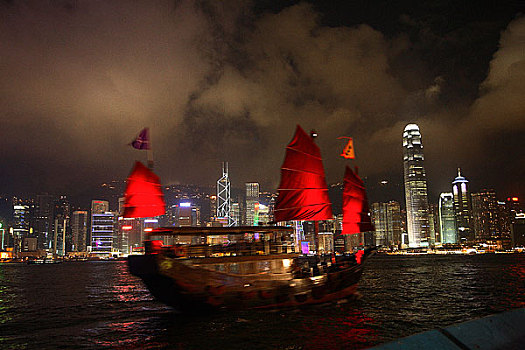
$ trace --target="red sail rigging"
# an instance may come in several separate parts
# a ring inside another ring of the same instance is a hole
[[[164,196],[161,189],[160,180],[158,176],[140,162],[136,162],[131,174],[127,180],[127,187],[125,192],[124,217],[127,218],[152,217],[163,215],[165,214],[165,205]]]
[[[298,124],[292,140],[287,147],[286,152],[285,159],[281,168],[281,182],[278,190],[279,192],[274,213],[276,221],[301,220],[325,220],[333,218],[331,203],[328,196],[328,192],[322,160],[319,147],[314,142]]]
[[[369,207],[364,184],[360,177],[347,166],[345,172],[343,198],[343,225],[342,234],[352,234],[362,232],[372,231],[374,230],[369,213]]]

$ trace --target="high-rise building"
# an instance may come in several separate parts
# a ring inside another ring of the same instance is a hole
[[[523,213],[523,212],[520,206],[519,198],[517,197],[508,197],[505,202],[506,203],[506,207],[508,212],[509,220],[512,223],[510,224],[514,223],[515,219],[516,219],[517,215]]]
[[[432,240],[429,218],[429,210],[426,175],[424,167],[424,160],[422,140],[419,128],[416,124],[408,124],[405,128],[403,134],[403,147],[404,177],[407,219],[407,226],[409,247],[413,247],[428,246]]]
[[[231,206],[231,210],[230,212],[232,219],[236,224],[235,226],[240,226],[242,222],[242,218],[241,213],[240,204],[236,202],[233,202]]]
[[[372,203],[372,221],[375,227],[375,241],[377,245],[388,247],[396,246],[397,248],[401,243],[401,211],[399,203],[395,201],[391,201],[386,203]]]
[[[456,222],[454,212],[454,198],[452,193],[446,192],[448,193],[441,193],[439,201],[439,220],[440,228],[441,244],[457,244],[457,239]]]
[[[461,171],[458,167],[458,174],[452,183],[452,191],[454,199],[454,210],[456,222],[456,227],[460,243],[473,242],[475,238],[471,226],[472,209],[470,196],[468,188],[468,180],[461,175]]]
[[[512,247],[525,247],[525,214],[523,213],[518,213],[514,219],[514,220],[511,226]]]
[[[32,228],[31,224],[32,220],[32,216],[34,208],[33,201],[20,199],[15,197],[13,200],[13,225],[12,225],[14,236],[21,240],[21,239],[29,236],[32,232]]]
[[[88,212],[86,211],[77,210],[72,213],[71,223],[72,241],[72,251],[79,252],[86,252],[87,234]]]
[[[246,204],[245,208],[246,214],[246,220],[245,222],[247,226],[258,226],[258,222],[259,196],[260,189],[259,188],[259,183],[255,182],[245,183],[246,189],[246,198],[245,202]]]
[[[497,218],[498,236],[495,242],[491,242],[495,245],[496,249],[506,249],[510,248],[512,243],[511,234],[511,227],[513,219],[510,214],[510,211],[507,206],[507,203],[503,201],[498,201],[497,204],[498,211],[497,212]]]
[[[113,250],[115,230],[116,215],[112,212],[108,211],[103,213],[91,213],[91,249],[92,253],[106,256],[110,256]]]
[[[495,249],[501,249],[508,248],[511,244],[511,224],[508,215],[508,211],[504,202],[497,201],[495,190],[483,190],[478,193],[472,193],[472,202],[473,226],[475,234],[475,241],[479,243],[485,243],[495,247]]]
[[[475,233],[475,238],[477,242],[485,242],[496,236],[498,231],[497,226],[497,213],[498,209],[497,204],[496,194],[494,190],[486,190],[486,189],[472,195],[473,228]]]
[[[232,219],[230,212],[231,208],[230,187],[230,183],[228,169],[228,163],[224,162],[222,166],[222,176],[217,182],[217,218],[225,218],[228,222],[228,226],[234,226],[235,224]]]
[[[51,249],[53,240],[54,211],[54,196],[45,193],[37,195],[35,211],[34,224],[35,235],[37,238],[37,247],[40,249]]]
[[[430,235],[431,241],[430,239],[429,244],[433,246],[434,245],[441,242],[441,239],[439,223],[439,209],[438,204],[433,203],[429,203],[429,221],[431,233]]]
[[[71,229],[70,225],[71,213],[71,207],[69,202],[66,196],[63,195],[54,201],[54,224],[53,247],[53,253],[64,256],[71,248]]]
[[[92,200],[91,205],[90,239],[89,240],[91,244],[91,252],[102,255],[111,255],[115,232],[115,213],[109,211],[109,202],[104,200]]]

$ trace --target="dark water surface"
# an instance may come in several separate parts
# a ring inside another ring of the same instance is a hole
[[[286,349],[363,348],[419,332],[525,306],[525,254],[499,254],[470,256],[374,256],[368,263],[359,288],[362,298],[345,303],[325,305],[296,310],[273,312],[241,312],[193,317],[181,315],[154,300],[139,279],[129,274],[125,262],[74,262],[52,265],[0,264],[0,348],[13,349],[101,348],[146,349],[164,348],[185,349]]]

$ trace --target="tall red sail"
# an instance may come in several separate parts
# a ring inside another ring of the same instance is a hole
[[[165,205],[164,196],[161,189],[160,180],[158,176],[140,162],[136,162],[131,174],[127,180],[127,187],[125,192],[124,217],[127,218],[152,217],[163,215],[165,214]]]
[[[286,152],[285,159],[281,168],[281,182],[278,190],[279,192],[274,212],[275,217],[275,221],[302,220],[325,220],[333,218],[331,203],[328,196],[328,192],[322,160],[319,147],[314,142],[298,124],[292,140],[287,147]]]
[[[373,231],[374,227],[371,222],[371,219],[369,215],[369,207],[364,184],[360,177],[347,166],[346,167],[344,180],[343,203],[343,223],[342,234],[352,234],[362,232]]]

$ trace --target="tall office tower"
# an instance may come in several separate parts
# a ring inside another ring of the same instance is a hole
[[[386,203],[372,203],[372,220],[375,226],[376,230],[375,240],[377,245],[387,246],[389,247],[393,246],[398,247],[401,243],[401,239],[402,225],[400,204],[394,200]]]
[[[39,249],[51,249],[53,238],[52,240],[54,229],[53,230],[54,218],[54,196],[44,193],[37,196],[35,207],[34,228],[37,239],[37,245]]]
[[[27,200],[21,199],[14,197],[13,200],[13,226],[12,224],[14,238],[22,240],[20,239],[24,238],[29,237],[33,230],[31,226],[34,207],[34,204],[32,200]]]
[[[221,218],[225,218],[228,222],[228,226],[234,226],[235,224],[232,219],[230,213],[231,208],[230,187],[230,183],[228,171],[228,163],[223,161],[222,168],[222,176],[217,182],[217,217]]]
[[[58,254],[64,256],[67,251],[71,249],[71,230],[70,225],[71,211],[71,207],[67,197],[62,195],[54,202],[54,225],[53,248],[53,253]]]
[[[113,243],[114,219],[114,213],[109,211],[109,202],[105,200],[92,200],[91,205],[90,226],[88,242],[90,242],[92,252],[104,255],[110,255]]]
[[[217,212],[217,196],[215,195],[211,195],[209,196],[210,208],[210,215],[209,220],[210,222],[212,218],[216,216]]]
[[[441,193],[439,201],[439,217],[441,240],[441,244],[457,244],[457,239],[456,222],[454,212],[454,200],[453,193]]]
[[[241,211],[239,203],[235,202],[233,202],[231,206],[231,212],[232,220],[237,224],[234,226],[240,226],[242,216],[241,215]]]
[[[253,182],[244,184],[246,185],[246,198],[245,202],[246,204],[245,208],[246,216],[246,226],[258,226],[259,192],[259,183]]]
[[[429,203],[429,213],[430,211],[429,220],[431,228],[431,238],[433,238],[433,242],[430,243],[433,245],[441,243],[441,233],[439,225],[439,205],[434,203]]]
[[[483,190],[478,193],[472,194],[472,203],[473,225],[476,242],[489,244],[497,249],[501,249],[508,248],[511,244],[511,226],[507,212],[505,202],[498,202],[496,198],[496,194],[494,190]]]
[[[470,195],[468,189],[468,180],[461,175],[461,171],[458,167],[458,175],[452,183],[452,187],[454,200],[454,210],[456,221],[456,227],[459,239],[461,243],[469,242],[473,242],[475,239],[471,226],[472,209]]]
[[[518,213],[515,218],[514,222],[512,223],[511,228],[512,247],[525,247],[525,213]]]
[[[424,161],[423,148],[419,127],[415,124],[408,124],[405,128],[403,134],[403,149],[404,171],[405,196],[406,200],[408,241],[409,247],[414,247],[427,246],[432,239],[429,221],[429,209],[427,189],[426,175],[423,163]]]
[[[509,214],[509,210],[506,202],[498,201],[497,204],[498,211],[497,212],[497,217],[498,237],[494,243],[497,249],[507,249],[511,247],[511,230],[512,220]]]
[[[498,208],[495,190],[488,189],[490,190],[483,190],[477,193],[472,193],[472,203],[473,227],[475,234],[475,240],[478,242],[485,242],[491,240],[497,233],[497,216]]]
[[[87,232],[88,212],[79,210],[72,213],[71,223],[72,241],[72,251],[77,252],[86,252]]]
[[[515,219],[517,215],[523,213],[523,211],[520,206],[519,198],[517,197],[507,197],[505,203],[506,201],[506,206],[510,220],[511,224],[515,222]]]
[[[107,256],[110,256],[113,250],[114,246],[116,215],[112,212],[108,211],[103,213],[91,213],[91,251],[96,254]]]

